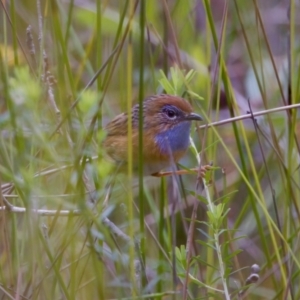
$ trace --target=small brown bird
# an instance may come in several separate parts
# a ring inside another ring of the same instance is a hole
[[[162,170],[169,167],[174,163],[178,162],[186,152],[189,146],[189,139],[191,124],[192,120],[198,121],[202,120],[201,116],[193,112],[191,105],[184,99],[180,97],[164,94],[147,97],[144,101],[142,106],[143,112],[143,148],[142,150],[144,175],[152,175],[156,176]],[[128,141],[130,140],[132,144],[133,158],[133,166],[134,170],[138,170],[139,154],[139,113],[140,107],[137,103],[132,109],[131,115],[123,113],[115,117],[105,128],[107,135],[103,143],[104,148],[108,155],[117,163],[126,164],[128,159]],[[131,140],[128,136],[128,118],[132,123],[132,135]]]

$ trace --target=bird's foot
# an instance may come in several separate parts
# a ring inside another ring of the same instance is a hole
[[[206,174],[206,172],[212,169],[212,165],[208,164],[208,165],[201,166],[200,169],[199,175],[201,178],[205,178]],[[198,167],[197,170],[196,168],[197,172],[199,171]]]

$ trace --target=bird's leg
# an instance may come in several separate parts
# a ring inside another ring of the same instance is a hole
[[[151,174],[151,176],[158,177],[164,177],[174,175],[184,175],[192,173],[198,173],[199,169],[199,168],[191,168],[193,169],[185,170],[170,171],[162,172],[158,172]],[[200,169],[200,177],[204,178],[207,171],[211,169],[211,165],[203,165],[205,166],[201,166]]]

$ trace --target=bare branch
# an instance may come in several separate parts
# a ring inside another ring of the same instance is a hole
[[[265,110],[250,114],[250,113],[232,118],[227,119],[215,122],[213,122],[209,124],[202,125],[198,127],[199,129],[210,128],[210,127],[223,125],[229,123],[255,117],[271,113],[279,112],[282,111],[287,110],[300,108],[300,104],[299,103],[297,104],[283,106],[276,108]]]

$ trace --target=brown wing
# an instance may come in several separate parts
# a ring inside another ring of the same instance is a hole
[[[114,118],[105,128],[107,135],[102,145],[107,153],[111,158],[117,162],[126,162],[128,157],[128,133],[127,135],[128,127],[127,121],[128,119],[128,114],[122,113]],[[137,140],[136,135],[138,134],[134,131],[132,135],[133,147],[135,147],[135,142],[133,142]]]
[[[105,129],[107,133],[107,136],[120,136],[127,135],[127,124],[128,116],[126,113],[122,113],[114,118],[113,120],[106,125]]]

